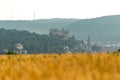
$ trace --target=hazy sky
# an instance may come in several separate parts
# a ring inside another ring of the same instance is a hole
[[[102,16],[109,15],[113,15],[120,14],[120,0],[0,0],[0,18],[1,20],[6,19],[34,19],[34,10],[35,12],[36,19],[49,18],[80,18],[90,18]]]

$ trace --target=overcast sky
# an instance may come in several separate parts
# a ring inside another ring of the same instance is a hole
[[[120,0],[0,0],[0,19],[2,20],[11,19],[15,20],[16,19],[28,19],[26,20],[31,19],[29,20],[34,19],[34,12],[35,10],[35,15],[36,19],[55,18],[77,18],[81,19],[86,18],[91,18],[103,16],[110,15],[116,15],[120,14]]]

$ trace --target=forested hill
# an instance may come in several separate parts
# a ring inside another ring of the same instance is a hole
[[[25,47],[23,49],[27,50],[29,54],[30,53],[52,53],[57,52],[55,53],[60,53],[65,51],[64,48],[66,46],[68,46],[70,50],[72,50],[76,44],[76,41],[74,37],[72,37],[66,40],[63,39],[62,36],[58,36],[44,35],[40,35],[35,33],[31,33],[27,31],[19,31],[15,29],[11,30],[7,30],[2,28],[1,30],[0,28],[0,53],[3,53],[3,50],[15,51],[16,49],[15,44],[20,43]]]
[[[54,18],[52,19],[47,19],[33,20],[6,20],[0,21],[0,28],[10,29],[25,30],[32,32],[35,32],[41,34],[46,34],[50,31],[48,30],[52,28],[56,28],[60,29],[65,27],[73,23],[79,19],[64,19]]]
[[[119,38],[120,30],[120,15],[114,15],[110,16],[107,16],[95,18],[89,19],[61,19],[57,18],[53,19],[48,19],[32,20],[6,20],[0,21],[0,28],[10,29],[25,30],[32,32],[38,33],[40,34],[44,34],[42,33],[46,34],[50,31],[48,30],[52,28],[59,28],[57,29],[65,28],[63,29],[67,30],[78,39],[86,40],[87,36],[90,35],[90,37],[91,37],[93,41],[120,41],[120,36]]]
[[[94,41],[106,41],[104,42],[111,41],[120,41],[120,15],[114,15],[112,16],[106,16],[97,18],[89,19],[85,19],[79,20],[71,24],[64,29],[66,29],[70,31],[75,37],[76,35],[76,38],[86,40],[86,36],[90,35],[91,39]]]

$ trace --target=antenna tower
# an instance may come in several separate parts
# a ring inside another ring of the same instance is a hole
[[[35,9],[34,11],[34,21],[36,16],[35,13]]]

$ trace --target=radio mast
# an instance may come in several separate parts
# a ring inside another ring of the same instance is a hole
[[[36,16],[35,13],[35,9],[34,11],[34,21]]]

